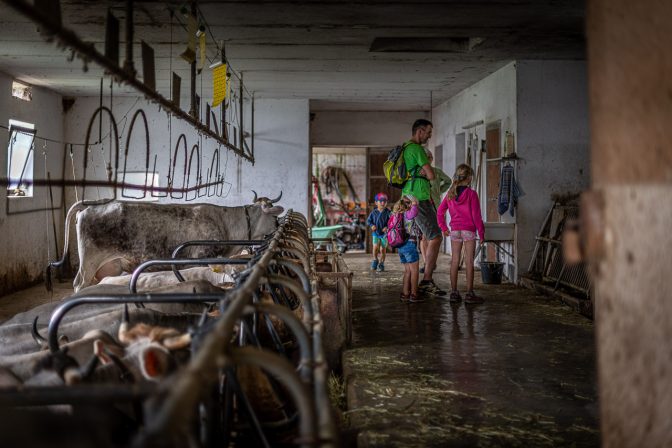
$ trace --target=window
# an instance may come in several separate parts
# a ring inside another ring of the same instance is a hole
[[[158,201],[157,193],[152,191],[152,188],[159,188],[159,173],[153,172],[146,173],[144,172],[127,172],[124,179],[123,173],[118,173],[118,182],[127,185],[131,185],[146,186],[142,188],[123,187],[121,193],[122,199],[127,199],[141,201]]]
[[[13,80],[12,87],[12,96],[19,99],[26,101],[32,101],[32,88],[29,86]]]
[[[34,138],[36,133],[34,124],[22,122],[15,120],[9,120],[8,165],[8,170],[7,172],[9,180],[7,193],[9,197],[32,197],[33,193],[33,188],[32,184],[33,178]]]

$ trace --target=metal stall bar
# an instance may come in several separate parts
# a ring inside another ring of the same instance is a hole
[[[133,294],[137,294],[137,282],[142,272],[148,268],[154,266],[164,265],[165,266],[190,265],[228,264],[234,264],[243,265],[248,264],[249,260],[243,259],[213,258],[204,258],[202,259],[167,259],[149,260],[139,265],[133,272],[129,285],[130,292]],[[184,282],[184,278],[177,271],[176,276],[180,282]]]
[[[177,246],[171,254],[171,258],[175,259],[179,253],[187,247],[194,246],[218,246],[259,245],[267,242],[267,240],[191,240],[183,243]],[[172,269],[179,281],[183,283],[184,279],[175,264]],[[218,263],[222,265],[227,263]]]
[[[48,327],[48,344],[51,352],[55,352],[59,350],[58,337],[58,328],[63,317],[71,310],[76,307],[87,304],[115,304],[138,303],[192,303],[215,302],[227,299],[230,295],[229,291],[224,291],[220,294],[151,294],[113,295],[94,295],[75,297],[69,300],[58,307],[52,313]]]
[[[95,62],[118,80],[134,88],[147,98],[157,103],[163,108],[191,125],[200,133],[207,135],[239,156],[254,163],[254,157],[246,153],[242,142],[240,148],[233,146],[225,139],[217,135],[195,117],[177,107],[174,103],[140,81],[133,74],[96,50],[94,46],[81,40],[74,32],[54,22],[45,16],[28,2],[21,0],[4,0],[4,2],[37,24],[45,33],[53,35],[66,46],[74,49],[86,59]]]
[[[253,294],[264,275],[271,260],[279,248],[279,242],[283,235],[286,222],[283,222],[269,243],[268,248],[255,265],[250,268],[240,286],[230,293],[230,305],[183,373],[169,386],[170,393],[162,403],[157,403],[157,413],[148,417],[145,432],[136,439],[136,445],[142,446],[161,439],[171,430],[184,430],[200,398],[205,392],[207,387],[216,381],[218,368],[223,368],[237,361],[256,365],[270,372],[282,382],[294,398],[299,411],[300,418],[299,427],[302,446],[312,446],[315,439],[315,415],[309,399],[310,394],[305,385],[299,380],[289,362],[281,357],[250,348],[242,348],[234,349],[229,346],[235,324],[247,305],[251,303]]]

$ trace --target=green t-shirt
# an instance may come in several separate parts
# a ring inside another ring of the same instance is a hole
[[[412,174],[414,174],[429,162],[424,149],[421,145],[408,141],[404,150],[403,155],[407,170]],[[418,176],[417,178],[413,178],[408,181],[403,188],[403,194],[408,195],[412,195],[419,201],[430,200],[430,182],[422,176]]]

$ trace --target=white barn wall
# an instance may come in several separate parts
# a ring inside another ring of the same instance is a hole
[[[477,132],[479,140],[485,139],[486,124],[500,122],[501,138],[500,147],[503,147],[503,139],[507,130],[515,133],[517,124],[516,107],[516,63],[511,63],[473,85],[447,101],[434,108],[432,115],[434,127],[433,136],[429,143],[434,150],[438,146],[443,145],[443,169],[451,178],[457,165],[465,161],[464,147],[456,149],[456,139],[459,133]],[[482,210],[485,217],[486,203],[485,193],[486,171],[484,167],[481,176],[481,188],[479,192]],[[509,214],[502,216],[502,222],[516,222]],[[484,123],[465,131],[463,127],[480,121]],[[450,246],[449,242],[444,242],[446,251],[450,252]],[[474,170],[476,165],[472,163]],[[515,272],[511,276],[515,278]]]
[[[252,199],[251,189],[264,196],[275,197],[282,191],[283,195],[280,205],[308,216],[308,194],[310,181],[309,136],[309,109],[308,100],[298,99],[257,99],[255,105],[255,166],[243,161],[242,179],[240,191],[235,190],[235,183],[229,198],[229,205],[249,203]],[[230,158],[229,173],[234,173],[235,165]]]
[[[315,111],[310,126],[310,140],[311,146],[387,146],[391,148],[411,138],[411,130],[413,122],[419,118],[429,118],[428,111],[397,111],[393,112],[385,111]]]
[[[521,159],[518,163],[518,180],[526,195],[520,200],[518,210],[518,265],[522,272],[526,272],[535,244],[535,237],[551,205],[551,194],[579,193],[589,188],[590,180],[589,126],[586,63],[582,61],[534,61],[517,61],[517,113],[518,117],[517,150]]]
[[[257,99],[255,103],[255,165],[243,160],[224,148],[220,149],[221,169],[225,176],[225,197],[203,195],[188,203],[206,202],[226,206],[250,204],[253,198],[253,189],[261,196],[275,197],[282,191],[283,195],[280,205],[307,214],[309,173],[308,152],[308,100]],[[160,175],[160,187],[166,187],[171,154],[174,150],[180,134],[185,133],[189,156],[193,145],[198,143],[202,154],[202,178],[204,184],[217,145],[214,140],[200,137],[189,125],[179,119],[172,118],[172,132],[168,125],[167,113],[159,111],[157,106],[142,99],[121,97],[114,100],[112,108],[118,127],[120,147],[119,170],[123,170],[126,141],[133,115],[141,107],[147,116],[150,139],[150,171],[154,165],[154,158],[156,154],[156,170]],[[94,112],[99,107],[99,99],[95,97],[79,97],[66,116],[66,140],[84,142],[86,138],[87,127]],[[146,149],[144,125],[139,115],[133,129],[127,164],[127,172],[141,172],[145,171]],[[109,147],[108,140],[104,137],[105,151],[101,156],[100,146],[92,146],[90,160],[86,175],[87,179],[106,179],[105,161],[108,156]],[[112,197],[112,191],[108,188],[86,187],[86,199],[94,199]],[[173,187],[181,187],[185,163],[181,144],[176,167],[177,176]],[[83,177],[83,148],[76,148],[75,169],[77,180]],[[186,203],[185,199],[163,197],[155,200],[161,203]],[[98,138],[99,128],[97,118],[90,139],[94,143]],[[103,123],[103,137],[109,134],[110,126],[106,117]],[[195,164],[190,175],[189,186],[193,186],[196,173]],[[69,193],[69,205],[75,201],[74,193]],[[76,198],[82,199],[81,187]],[[189,193],[189,198],[193,198],[196,193]],[[109,108],[109,99],[104,102]],[[76,242],[71,237],[71,245]]]
[[[44,209],[49,199],[49,189],[45,187],[34,187],[32,198],[25,197],[8,199],[4,187],[1,194],[3,199],[0,208],[0,254],[4,255],[0,260],[0,295],[25,287],[41,279],[49,257],[55,258],[55,248],[53,236],[51,212],[47,214]],[[0,177],[5,178],[7,174],[8,156],[7,148],[9,119],[33,123],[37,132],[34,157],[34,179],[46,179],[44,153],[46,153],[47,170],[53,179],[61,179],[63,170],[63,144],[47,142],[46,147],[40,137],[63,141],[62,103],[60,95],[43,88],[33,87],[33,100],[29,102],[13,98],[11,92],[13,78],[0,72],[0,125],[0,139],[3,143],[0,159]],[[55,210],[58,237],[61,244],[63,239],[62,210]],[[55,207],[61,203],[61,189],[52,188]],[[22,214],[11,214],[15,211],[38,210]],[[6,213],[9,200],[10,214]]]
[[[461,133],[466,133],[463,127],[482,120],[485,124],[471,128],[477,132],[479,139],[485,139],[485,129],[487,124],[501,121],[502,147],[505,130],[516,130],[516,64],[512,62],[504,67],[461,92],[447,101],[434,108],[432,112],[434,127],[433,138],[429,141],[432,148],[443,144],[443,169],[451,177],[457,165],[464,161],[464,155],[457,153],[455,145],[456,136]]]
[[[514,279],[527,270],[538,230],[551,204],[551,194],[577,192],[589,187],[589,132],[586,73],[585,61],[517,61],[506,66],[433,109],[434,136],[430,143],[434,147],[443,144],[444,158],[443,168],[449,175],[464,158],[463,154],[457,152],[455,146],[456,136],[464,131],[463,126],[482,120],[484,124],[474,127],[480,139],[485,139],[486,124],[500,121],[501,136],[500,147],[504,147],[504,137],[507,130],[515,134],[515,149],[519,158],[516,167],[517,180],[525,195],[520,199],[515,218],[507,214],[501,216],[501,222],[516,222],[516,262],[511,273]],[[483,192],[486,180],[483,172],[481,187]],[[481,193],[482,210],[485,210],[485,199]]]

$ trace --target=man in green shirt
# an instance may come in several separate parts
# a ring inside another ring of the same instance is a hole
[[[411,173],[412,177],[405,185],[402,191],[404,195],[414,196],[418,201],[418,214],[415,220],[427,242],[425,258],[426,262],[424,276],[419,286],[419,291],[440,296],[446,295],[446,291],[441,290],[433,281],[433,273],[435,269],[442,238],[442,233],[438,225],[436,208],[431,199],[431,180],[435,179],[435,175],[425,151],[422,145],[426,144],[432,134],[433,126],[429,120],[423,119],[417,119],[412,126],[412,138],[405,143],[403,155],[407,170]]]

